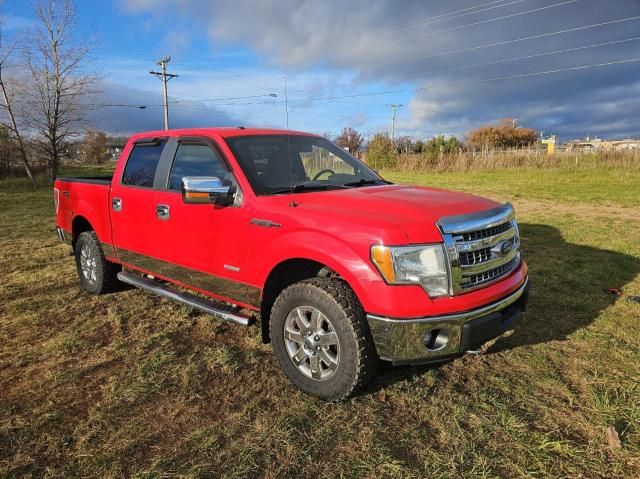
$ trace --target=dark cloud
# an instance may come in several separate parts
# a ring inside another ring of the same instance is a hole
[[[243,45],[257,52],[266,63],[293,69],[324,68],[338,71],[347,70],[356,72],[355,91],[374,81],[393,89],[407,84],[417,89],[399,125],[409,134],[460,133],[478,124],[506,117],[518,117],[523,124],[559,134],[565,138],[581,136],[588,133],[612,136],[640,136],[640,103],[636,100],[640,79],[640,62],[480,83],[486,79],[535,73],[640,58],[640,41],[635,40],[512,61],[503,60],[640,37],[640,19],[586,29],[582,27],[640,15],[640,0],[504,0],[499,2],[414,0],[400,2],[392,0],[352,0],[348,2],[333,0],[264,0],[259,2],[235,0],[127,0],[126,7],[131,13],[150,12],[185,16],[206,29],[215,41]],[[479,46],[576,28],[580,30],[486,48]],[[493,64],[468,68],[459,68],[468,65],[489,62]],[[441,53],[469,49],[473,50],[447,54]]]
[[[116,134],[126,135],[141,131],[158,130],[163,128],[163,119],[162,100],[159,94],[143,90],[117,85],[108,84],[103,86],[103,92],[98,99],[92,98],[93,103],[89,106],[87,120],[94,128]],[[185,128],[209,126],[233,126],[239,124],[238,120],[230,116],[226,113],[203,103],[183,103],[170,105],[170,127],[175,128]],[[143,110],[136,106],[147,106]]]

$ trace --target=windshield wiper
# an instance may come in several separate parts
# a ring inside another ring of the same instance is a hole
[[[345,188],[345,185],[331,184],[309,183],[301,183],[292,186],[294,187],[275,191],[269,193],[274,194],[295,193],[313,191],[321,191],[326,190],[332,188]]]
[[[362,178],[360,179],[355,181],[344,183],[343,186],[350,187],[358,187],[368,185],[373,185],[383,181],[384,180],[372,179],[368,179]]]

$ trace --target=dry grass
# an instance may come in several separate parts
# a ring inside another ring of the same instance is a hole
[[[590,170],[596,168],[611,167],[620,170],[640,170],[640,150],[610,151],[604,151],[595,153],[561,152],[548,156],[544,150],[523,150],[519,151],[495,151],[479,153],[464,152],[459,154],[449,155],[445,154],[433,159],[425,155],[408,154],[399,155],[396,168],[400,171],[452,171],[456,172],[518,168],[543,169],[553,169]]]
[[[69,250],[54,238],[50,188],[27,190],[17,181],[0,183],[0,339],[0,477],[301,477],[499,477],[636,478],[640,473],[640,306],[629,299],[640,294],[640,225],[636,215],[611,215],[612,209],[598,209],[603,197],[610,207],[629,212],[639,192],[618,192],[625,181],[638,181],[638,176],[620,178],[603,169],[570,176],[570,187],[556,188],[555,172],[543,172],[523,183],[529,172],[513,170],[475,178],[471,183],[464,174],[411,175],[412,182],[452,186],[514,201],[519,212],[524,246],[535,288],[527,317],[513,335],[498,340],[481,356],[469,356],[437,367],[385,368],[366,392],[340,405],[326,404],[306,396],[291,387],[278,368],[269,347],[260,344],[258,328],[242,329],[134,289],[96,298],[79,291]],[[622,288],[622,296],[614,297],[605,288]],[[496,178],[508,187],[512,190],[495,188]]]

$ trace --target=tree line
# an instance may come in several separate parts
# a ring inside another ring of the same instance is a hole
[[[470,131],[462,141],[455,136],[438,135],[428,139],[414,139],[407,136],[398,138],[394,141],[385,133],[377,133],[367,142],[359,132],[350,127],[346,127],[335,139],[335,143],[352,153],[357,155],[365,151],[368,161],[382,168],[395,166],[398,156],[402,154],[409,154],[420,155],[431,161],[436,161],[444,155],[452,155],[470,151],[490,151],[529,148],[536,144],[537,140],[536,130],[529,128],[517,127],[514,119],[505,119],[495,124],[484,125]]]

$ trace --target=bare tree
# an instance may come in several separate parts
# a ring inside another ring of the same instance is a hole
[[[52,183],[57,175],[61,160],[65,155],[65,146],[76,131],[83,118],[82,98],[89,94],[96,81],[96,77],[86,73],[83,67],[90,48],[81,42],[77,24],[77,16],[72,0],[39,0],[33,5],[38,21],[29,38],[30,46],[27,52],[27,62],[32,84],[32,92],[27,111],[31,127],[37,135],[36,139],[47,160],[49,179]]]
[[[9,122],[0,122],[6,129],[10,131],[17,141],[20,159],[23,164],[26,173],[32,184],[35,184],[35,179],[31,167],[30,167],[26,150],[22,135],[18,126],[12,100],[13,97],[4,80],[3,73],[3,69],[15,46],[14,44],[0,59],[0,93],[2,96],[3,103],[1,106],[5,111],[8,117]],[[1,10],[4,3],[0,1],[0,49],[2,48],[4,20]]]

